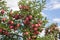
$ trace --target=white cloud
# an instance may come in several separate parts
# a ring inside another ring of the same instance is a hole
[[[9,9],[18,10],[19,10],[17,2],[19,1],[17,0],[6,0],[7,1],[7,5],[11,8]]]
[[[59,9],[60,7],[60,3],[59,3],[52,5],[52,9]]]
[[[60,3],[55,3],[49,6],[51,7],[49,9],[53,10],[56,9],[60,9]]]
[[[60,26],[57,27],[60,29]]]
[[[50,0],[50,2],[46,4],[46,9],[44,10],[49,10],[60,9],[60,1],[58,0]]]
[[[60,18],[54,18],[53,21],[59,23],[60,22]]]

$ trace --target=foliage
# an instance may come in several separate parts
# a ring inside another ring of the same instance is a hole
[[[0,9],[1,11],[0,11],[0,33],[2,37],[1,40],[20,40],[20,37],[22,37],[23,38],[23,40],[54,40],[54,35],[53,35],[55,32],[53,33],[52,34],[50,33],[50,34],[48,34],[46,36],[42,38],[40,37],[38,38],[38,34],[40,34],[42,32],[43,29],[42,28],[45,28],[45,26],[48,23],[48,21],[46,17],[42,16],[41,12],[42,13],[43,8],[45,8],[45,2],[46,2],[46,0],[41,0],[41,1],[33,0],[32,2],[31,0],[22,0],[18,2],[18,5],[20,10],[19,11],[8,10],[9,8],[6,6],[5,1],[2,1],[2,0],[0,1],[0,6],[1,8]],[[54,29],[56,26],[52,26],[53,28],[52,29]],[[19,34],[22,33],[22,35]],[[47,33],[49,33],[48,31]],[[51,35],[53,36],[51,37]],[[48,28],[51,29],[51,28]],[[53,25],[53,24],[52,24]],[[54,30],[55,31],[55,30]],[[53,32],[53,31],[52,31]],[[22,39],[21,39],[22,40]]]

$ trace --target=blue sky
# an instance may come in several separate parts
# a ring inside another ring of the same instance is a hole
[[[47,17],[49,21],[50,22],[54,22],[58,23],[59,28],[60,26],[60,0],[46,0],[46,7],[43,11],[44,14],[48,16]]]
[[[46,0],[46,6],[45,4],[46,7],[42,12],[43,15],[47,17],[50,23],[54,22],[58,23],[59,28],[60,26],[60,0]],[[18,9],[17,5],[18,6],[17,4],[18,0],[6,0],[7,2],[7,4],[10,8],[11,6],[11,9],[15,10],[19,10]]]

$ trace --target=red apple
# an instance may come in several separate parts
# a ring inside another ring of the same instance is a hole
[[[9,32],[8,31],[4,31],[3,34],[9,36]]]
[[[20,4],[19,8],[22,9],[28,10],[29,8],[29,6],[21,5]]]
[[[27,16],[25,20],[28,21],[29,21],[29,18]]]
[[[27,25],[31,24],[28,20],[27,22]]]
[[[30,33],[26,32],[24,33],[27,35]]]
[[[30,22],[26,20],[25,19],[23,23],[29,25],[30,23]]]
[[[39,33],[39,31],[35,31],[34,34],[38,35]]]
[[[4,30],[0,28],[0,33],[4,32],[2,31]]]
[[[32,15],[30,15],[28,16],[30,20],[32,19]]]
[[[41,25],[39,22],[38,24],[39,28]]]
[[[14,17],[16,20],[19,19],[19,14],[16,14]]]
[[[40,25],[36,24],[35,23],[35,27],[38,27]]]
[[[33,28],[35,32],[36,30],[37,32],[38,28]]]
[[[14,22],[12,21],[10,21],[10,24],[14,24]]]
[[[14,22],[13,21],[9,21],[8,24],[14,24]]]
[[[25,32],[24,35],[28,35],[29,33],[30,32]]]
[[[18,28],[20,25],[20,23],[18,23],[17,26]]]
[[[10,29],[13,29],[15,27],[13,26],[9,26]]]
[[[4,14],[5,10],[1,10],[1,13]]]
[[[33,23],[31,27],[33,28],[35,25]]]
[[[7,18],[2,18],[3,23],[6,19]]]

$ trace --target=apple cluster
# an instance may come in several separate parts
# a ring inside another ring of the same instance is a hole
[[[14,21],[10,21],[12,20],[8,21],[9,27],[11,29],[15,29],[16,30],[21,26],[20,23],[15,24]]]
[[[34,20],[33,17],[34,19],[33,15],[30,14],[26,16],[22,16],[22,15],[18,13],[13,15],[12,10],[11,10],[9,15],[11,16],[8,16],[12,18],[7,21],[7,25],[9,26],[9,29],[14,29],[15,30],[20,29],[18,28],[22,26],[21,23],[19,23],[20,20],[19,19],[21,19],[23,24],[24,24],[24,28],[21,29],[25,31],[23,31],[23,36],[26,36],[27,38],[27,40],[29,40],[36,39],[37,35],[41,32],[39,31],[42,24],[42,21],[40,20],[39,19],[37,23],[32,23],[32,20]],[[27,10],[25,11],[29,10],[30,7],[29,6],[21,5],[18,7],[22,10]],[[10,34],[9,33],[8,31],[4,31],[4,29],[0,28],[0,33],[2,33],[6,35]],[[1,14],[4,14],[5,11],[3,10],[1,10]],[[6,20],[6,18],[2,18],[2,21],[5,22]],[[18,23],[15,23],[15,20],[18,20],[19,20],[19,21],[16,22]],[[14,20],[13,21],[13,19],[14,19]],[[27,27],[26,28],[26,26],[27,26]],[[28,32],[28,30],[29,30],[29,31]]]
[[[21,5],[20,4],[19,8],[25,10],[29,10],[30,7],[29,6]]]
[[[31,18],[32,20],[32,15],[28,15],[30,16],[27,16],[23,22],[26,26],[27,23],[29,26],[30,22]]]
[[[8,36],[9,36],[9,32],[6,30],[2,28],[0,28],[0,34],[2,34]]]
[[[27,27],[24,29],[23,35],[26,36],[27,36],[27,40],[28,40],[36,39],[37,35],[41,32],[39,31],[42,24],[42,23],[41,19],[40,21],[37,22],[39,23],[33,24],[32,25],[31,21],[33,18],[33,16],[32,15],[28,15],[23,22],[25,24],[23,25],[28,25],[30,27]],[[28,31],[27,32],[27,28],[30,30]],[[30,38],[29,36],[30,34]],[[28,39],[28,37],[29,37],[29,38]]]

